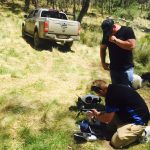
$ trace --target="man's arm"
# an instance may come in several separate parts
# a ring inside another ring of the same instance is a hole
[[[95,109],[93,109],[87,113],[87,115],[89,118],[93,118],[94,117],[101,122],[106,123],[110,123],[114,117],[115,116],[115,112],[108,113],[104,112],[99,112]]]
[[[106,52],[107,46],[103,44],[100,46],[100,55],[101,63],[103,67],[105,70],[109,70],[109,64],[105,62],[106,56]]]
[[[106,123],[110,123],[114,117],[115,113],[116,112],[106,113],[107,112],[103,113],[99,112],[99,113],[96,118],[102,122]]]
[[[136,44],[136,40],[134,39],[129,39],[125,41],[122,40],[117,38],[114,36],[110,36],[109,39],[109,41],[114,43],[120,47],[126,50],[129,50],[130,51],[134,49]]]

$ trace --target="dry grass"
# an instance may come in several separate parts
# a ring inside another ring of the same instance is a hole
[[[41,51],[37,51],[32,48],[32,40],[26,41],[21,36],[21,25],[23,13],[18,15],[8,11],[8,7],[4,7],[0,6],[0,51],[0,80],[1,84],[0,89],[0,141],[0,149],[42,149],[54,149],[65,150],[63,149],[94,150],[101,149],[106,146],[99,143],[101,142],[89,143],[79,145],[75,144],[72,136],[73,132],[76,128],[75,121],[76,112],[70,112],[68,107],[74,106],[77,99],[77,95],[81,96],[89,92],[89,86],[94,79],[101,78],[109,82],[110,80],[108,72],[104,71],[100,65],[99,54],[99,44],[92,48],[91,48],[76,41],[72,47],[72,51],[65,52],[62,50],[57,48],[53,48],[52,52],[46,49]],[[150,95],[146,95],[147,98]]]
[[[2,143],[1,144],[0,149],[30,149],[40,147],[39,143],[42,141],[49,140],[47,147],[57,149],[66,149],[67,145],[73,148],[78,147],[78,149],[92,149],[93,145],[89,143],[84,145],[77,146],[76,144],[73,144],[73,137],[72,139],[73,130],[76,129],[75,120],[76,112],[70,112],[69,107],[76,104],[74,103],[77,99],[77,95],[84,95],[88,91],[88,87],[93,79],[97,79],[99,75],[104,76],[108,73],[103,73],[99,65],[99,50],[98,46],[94,48],[90,48],[77,42],[73,44],[72,51],[66,52],[66,53],[56,48],[51,52],[47,50],[37,51],[32,48],[32,40],[26,41],[21,37],[21,25],[23,13],[16,15],[7,10],[7,8],[1,7],[1,12],[2,16],[0,18],[0,29],[1,32],[0,37],[0,60],[1,64],[0,69],[0,79],[1,83],[0,90],[1,91],[0,98],[0,124],[1,134],[0,138]],[[61,138],[67,139],[60,144],[61,148],[59,148],[59,133]],[[54,138],[54,142],[49,142]],[[48,130],[45,135],[45,129]]]

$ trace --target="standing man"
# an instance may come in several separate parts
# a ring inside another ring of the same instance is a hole
[[[100,48],[100,56],[102,65],[105,70],[110,70],[110,74],[112,83],[121,84],[128,85],[126,86],[131,86],[131,84],[133,80],[133,66],[134,68],[133,61],[133,50],[135,47],[135,35],[131,27],[121,26],[113,21],[112,19],[106,19],[108,20],[104,20],[101,26],[101,27],[103,31],[103,35],[102,42]],[[111,64],[106,63],[106,51],[107,47],[109,51],[110,63]]]
[[[121,148],[127,146],[132,143],[133,143],[138,140],[141,136],[148,122],[150,117],[148,108],[145,102],[141,96],[133,89],[127,86],[120,84],[107,84],[105,81],[101,80],[98,80],[94,81],[92,86],[91,89],[99,95],[105,97],[105,112],[99,112],[95,109],[93,109],[87,113],[88,118],[94,118],[99,121],[107,124],[111,126],[109,127],[114,130],[113,135],[111,139],[111,145],[112,145],[116,148]]]

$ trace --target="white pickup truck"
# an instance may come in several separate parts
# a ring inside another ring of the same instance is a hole
[[[51,41],[60,42],[62,43],[69,48],[70,47],[72,46],[74,40],[79,40],[80,27],[80,23],[77,21],[68,20],[68,19],[65,13],[54,10],[44,8],[41,8],[34,10],[27,16],[28,15],[23,16],[25,17],[25,19],[22,24],[22,35],[23,37],[26,35],[33,37],[34,41],[34,46],[35,48],[39,48],[39,47],[43,41],[47,39],[47,40]]]

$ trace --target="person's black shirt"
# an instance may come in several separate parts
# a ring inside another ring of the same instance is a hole
[[[149,120],[149,111],[147,106],[144,100],[143,99],[136,91],[129,87],[119,84],[111,84],[108,86],[108,90],[107,92],[105,101],[106,103],[106,110],[109,114],[109,112],[114,112],[119,115],[120,120],[124,122],[125,123],[132,123],[136,124],[141,125],[147,124]]]
[[[123,71],[127,69],[129,69],[129,68],[134,66],[133,63],[133,56],[132,51],[129,51],[122,48],[116,45],[115,43],[109,42],[108,37],[103,37],[102,41],[102,45],[103,44],[107,45],[109,50],[110,64],[110,69],[113,70],[119,71]],[[114,36],[119,39],[124,41],[130,39],[135,39],[135,35],[132,29],[132,28],[124,26],[121,26],[121,27]]]

